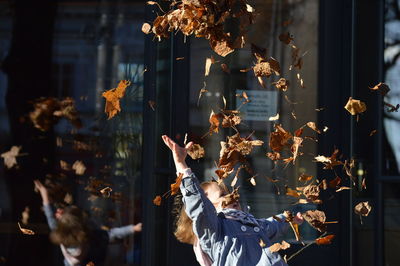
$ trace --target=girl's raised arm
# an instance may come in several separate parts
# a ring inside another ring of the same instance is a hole
[[[186,212],[193,222],[193,231],[199,239],[199,242],[203,251],[210,255],[211,253],[211,244],[216,241],[219,231],[219,219],[217,216],[216,210],[204,193],[203,189],[201,188],[198,180],[187,165],[185,161],[187,154],[187,150],[194,144],[191,142],[184,147],[181,147],[173,141],[167,136],[163,134],[162,138],[164,142],[170,149],[172,151],[173,157],[177,172],[184,173],[180,187],[182,194]]]

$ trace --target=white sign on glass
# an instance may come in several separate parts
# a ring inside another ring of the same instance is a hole
[[[236,90],[236,94],[242,94],[242,92],[246,92],[250,102],[241,106],[239,110],[241,113],[241,117],[243,120],[254,121],[268,121],[268,118],[276,115],[277,111],[277,107],[278,93],[277,91],[250,90]],[[242,104],[243,100],[241,101],[238,97],[236,104],[236,109]]]

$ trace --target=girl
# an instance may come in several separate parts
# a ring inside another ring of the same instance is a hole
[[[108,231],[98,229],[91,223],[86,214],[82,210],[75,206],[70,206],[58,211],[55,216],[49,197],[47,189],[39,180],[35,180],[34,183],[42,198],[43,206],[49,227],[52,231],[50,235],[51,241],[55,244],[59,244],[64,256],[64,264],[67,266],[86,265],[91,262],[95,265],[102,265],[105,260],[108,243],[116,239],[123,238],[136,232],[140,232],[142,228],[142,223],[117,228],[113,228]]]
[[[167,136],[163,134],[162,139],[172,152],[175,165],[178,173],[184,173],[180,187],[187,216],[189,217],[193,224],[193,232],[197,240],[202,252],[206,254],[213,266],[222,265],[244,265],[248,266],[253,265],[263,266],[276,265],[287,265],[277,252],[272,253],[269,249],[272,239],[286,231],[289,223],[285,222],[286,217],[284,214],[276,215],[280,218],[280,222],[272,218],[266,219],[256,219],[251,214],[241,211],[239,203],[235,202],[223,207],[224,197],[226,192],[216,183],[211,184],[202,189],[197,179],[185,162],[187,151],[193,144],[192,141],[183,148],[178,145]],[[295,217],[294,222],[300,224],[303,220],[299,212]]]

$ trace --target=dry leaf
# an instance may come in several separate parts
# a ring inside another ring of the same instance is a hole
[[[211,65],[214,63],[215,63],[215,59],[212,57],[210,58],[206,58],[205,67],[205,72],[204,76],[208,76],[210,72]]]
[[[173,195],[177,194],[180,188],[180,185],[183,177],[183,173],[179,173],[177,177],[176,178],[175,183],[174,183],[170,185],[171,189],[171,195]]]
[[[240,197],[240,195],[238,191],[239,187],[237,187],[229,194],[225,196],[222,202],[222,207],[224,208],[238,201]]]
[[[101,188],[100,192],[104,197],[109,198],[111,195],[112,189],[110,187],[106,187],[102,189]]]
[[[398,112],[399,107],[400,109],[400,104],[398,104],[395,106],[389,103],[385,102],[384,101],[384,105],[390,108],[386,110],[388,111],[386,112]]]
[[[116,115],[117,113],[121,111],[120,103],[120,99],[125,95],[126,87],[130,86],[131,82],[127,80],[121,80],[118,85],[117,88],[111,89],[102,93],[102,95],[106,100],[105,109],[105,113],[107,113],[108,117],[108,119],[110,119]]]
[[[264,248],[266,245],[262,239],[260,239],[259,244],[261,248]]]
[[[325,225],[326,217],[324,212],[323,211],[315,210],[310,210],[303,213],[302,214],[303,217],[312,227],[321,232],[325,232],[327,230],[327,226]]]
[[[288,31],[287,33],[283,33],[279,35],[279,40],[282,42],[287,45],[293,40],[293,35],[292,37]]]
[[[27,205],[24,210],[21,214],[21,219],[22,217],[21,222],[25,225],[27,225],[28,224],[29,216],[30,209]]]
[[[282,91],[287,91],[287,90],[289,86],[289,81],[284,78],[281,78],[276,82],[271,83],[276,86],[276,88]]]
[[[337,177],[329,182],[329,187],[334,188],[334,189],[339,186],[341,182],[341,178],[337,176],[335,176]]]
[[[72,169],[75,170],[76,175],[83,175],[86,169],[86,168],[82,161],[77,160],[77,162],[76,160],[72,166]]]
[[[19,156],[19,153],[22,148],[21,146],[12,146],[10,150],[6,152],[1,154],[1,157],[4,158],[4,162],[5,166],[9,169],[16,165],[17,165],[16,157]]]
[[[187,154],[194,160],[196,160],[204,157],[205,153],[204,149],[201,145],[197,144],[193,144],[190,148],[189,150],[188,148]]]
[[[370,88],[371,90],[379,92],[382,96],[385,96],[390,90],[389,86],[386,84],[381,82],[379,83],[375,86],[372,88]]]
[[[30,235],[35,235],[35,232],[29,229],[26,229],[21,227],[19,221],[18,224],[20,230],[23,234]]]
[[[327,236],[320,238],[316,239],[315,241],[317,245],[324,245],[331,244],[331,242],[335,236],[336,235],[327,235]]]
[[[269,121],[274,121],[279,120],[279,113],[278,113],[274,116],[269,117]]]
[[[306,182],[312,180],[313,178],[313,176],[312,175],[308,175],[303,173],[303,174],[300,175],[298,179],[298,180],[302,182]]]
[[[281,243],[276,243],[270,246],[269,248],[270,252],[274,253],[275,252],[279,252],[277,251],[284,250],[290,248],[290,244],[283,240]]]
[[[371,131],[369,135],[370,137],[376,134],[377,132],[377,130],[375,129]]]
[[[344,108],[353,115],[356,115],[360,113],[365,112],[367,108],[365,103],[359,100],[356,100],[351,97],[349,97],[349,99]]]
[[[67,171],[71,170],[71,166],[66,162],[62,160],[60,160],[60,165],[61,169]]]
[[[275,124],[277,125],[274,125],[275,129],[275,131],[270,133],[269,141],[269,145],[273,152],[280,152],[284,147],[289,145],[288,141],[291,139],[292,139],[292,135],[284,129],[279,125]]]
[[[143,23],[142,28],[142,32],[146,34],[149,34],[151,31],[151,25],[147,23]]]
[[[157,195],[153,200],[153,202],[155,205],[160,206],[161,204],[162,199],[161,196]]]
[[[348,190],[352,189],[349,187],[343,186],[339,188],[335,191],[338,192],[339,192],[343,190]]]
[[[149,100],[148,103],[150,107],[153,111],[155,111],[156,103],[155,101]]]
[[[357,204],[354,208],[355,213],[361,216],[368,216],[372,208],[369,204],[369,202],[367,201],[365,202],[361,202]]]
[[[256,184],[255,177],[251,177],[250,179],[250,183],[254,186],[256,186]]]
[[[306,125],[313,130],[319,134],[321,134],[321,132],[317,127],[315,123],[316,122],[308,122]]]
[[[290,196],[299,198],[301,195],[299,192],[288,187],[286,187],[286,195],[289,195]]]
[[[73,198],[71,194],[70,193],[66,193],[63,201],[68,204],[70,205],[73,204]]]

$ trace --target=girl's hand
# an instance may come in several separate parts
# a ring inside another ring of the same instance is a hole
[[[38,180],[34,180],[34,183],[35,187],[39,192],[42,198],[43,204],[46,205],[50,203],[49,200],[47,188]]]
[[[177,171],[177,172],[181,172],[188,167],[185,161],[187,155],[187,151],[193,144],[193,142],[189,142],[185,147],[181,147],[170,138],[168,136],[164,135],[163,134],[162,138],[164,142],[172,152],[174,161]]]
[[[139,223],[133,226],[134,233],[135,232],[141,232],[142,230],[142,223]]]

